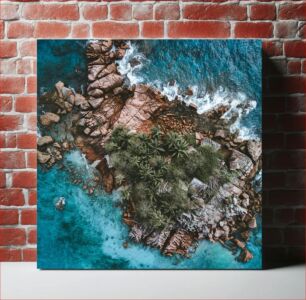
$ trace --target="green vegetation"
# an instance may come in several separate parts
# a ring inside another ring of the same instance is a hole
[[[124,128],[118,127],[112,133],[111,137],[105,146],[105,150],[111,157],[112,164],[116,171],[116,179],[119,184],[126,185],[122,194],[125,204],[134,208],[136,220],[155,229],[159,229],[173,223],[184,212],[189,211],[192,207],[192,201],[188,194],[188,184],[195,177],[206,183],[211,176],[220,176],[220,180],[224,180],[224,176],[220,173],[220,161],[222,157],[210,147],[196,145],[195,139],[191,134],[184,136],[174,132],[170,132],[166,134],[162,134],[158,128],[153,128],[150,135],[134,133],[130,133]]]

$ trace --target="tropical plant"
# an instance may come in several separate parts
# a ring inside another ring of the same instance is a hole
[[[190,210],[192,206],[190,197],[186,188],[192,179],[195,177],[204,182],[207,182],[211,176],[216,176],[220,182],[226,180],[226,174],[220,166],[222,157],[210,147],[196,145],[194,135],[183,136],[175,132],[169,132],[163,135],[158,128],[153,128],[150,134],[129,133],[126,129],[117,127],[113,132],[111,137],[105,146],[105,150],[110,154],[113,165],[119,177],[115,179],[119,185],[123,182],[129,187],[123,190],[122,197],[126,205],[131,204],[135,211],[134,216],[135,220],[153,229],[159,229],[170,224],[174,224],[181,214]],[[194,146],[195,152],[191,155],[188,154],[188,148]]]
[[[187,157],[188,144],[182,136],[175,132],[168,132],[165,138],[165,144],[167,148],[167,151],[174,157],[180,158]]]

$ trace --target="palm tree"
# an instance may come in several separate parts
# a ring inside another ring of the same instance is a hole
[[[182,136],[175,132],[169,132],[166,136],[166,140],[165,142],[168,150],[170,154],[174,157],[180,158],[187,157],[188,144],[184,139]]]

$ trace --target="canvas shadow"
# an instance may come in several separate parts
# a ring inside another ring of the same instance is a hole
[[[263,104],[262,106],[263,118],[263,205],[262,209],[263,219],[263,269],[269,269],[304,264],[305,260],[305,179],[301,178],[304,186],[300,186],[296,189],[288,185],[286,177],[289,170],[293,170],[297,168],[295,161],[287,158],[288,146],[285,139],[286,135],[284,123],[284,116],[290,112],[290,100],[295,101],[290,98],[283,84],[290,84],[286,82],[286,61],[284,58],[277,60],[270,58],[263,52]],[[297,206],[300,211],[304,211],[303,215],[297,224],[295,214]],[[296,150],[292,144],[289,150]],[[298,167],[302,169],[303,165]]]

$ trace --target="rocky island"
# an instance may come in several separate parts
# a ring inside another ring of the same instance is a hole
[[[187,104],[178,97],[171,101],[158,89],[148,84],[131,84],[126,76],[118,71],[118,62],[126,55],[129,45],[124,41],[99,40],[89,42],[86,49],[88,68],[88,82],[87,91],[82,94],[77,93],[65,83],[58,81],[53,90],[43,93],[39,100],[44,108],[39,117],[39,122],[46,132],[51,128],[64,131],[66,135],[64,140],[58,141],[48,135],[41,136],[38,140],[38,162],[45,168],[50,168],[61,161],[66,152],[76,147],[80,149],[90,163],[94,164],[99,173],[94,184],[86,184],[85,188],[90,195],[99,184],[107,193],[120,190],[121,196],[122,221],[129,226],[129,235],[123,246],[127,247],[130,242],[143,244],[158,249],[164,256],[180,255],[187,258],[191,256],[199,241],[208,240],[213,243],[218,242],[234,253],[239,261],[245,263],[252,259],[253,255],[247,246],[251,231],[257,227],[256,217],[261,215],[261,194],[255,187],[254,181],[261,168],[261,142],[256,139],[240,139],[238,130],[229,130],[238,117],[233,112],[229,118],[222,117],[231,109],[228,105],[220,105],[200,114],[195,104]],[[193,90],[188,89],[184,94],[191,95]],[[239,108],[247,111],[247,103]],[[130,64],[138,64],[136,59]]]

